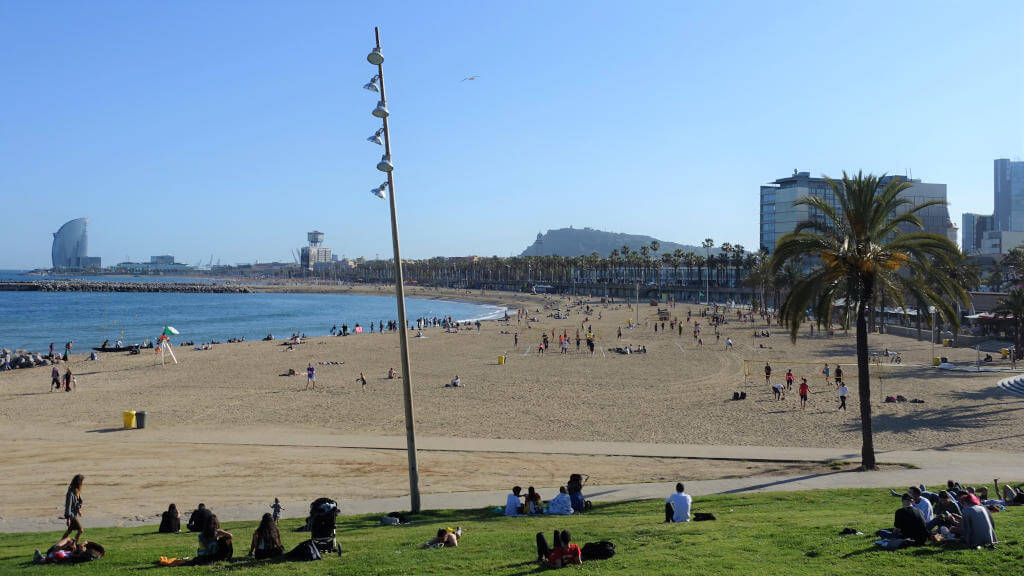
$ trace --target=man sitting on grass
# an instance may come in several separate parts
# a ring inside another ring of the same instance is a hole
[[[915,506],[914,497],[908,493],[902,494],[902,507],[895,512],[894,519],[894,528],[893,532],[895,536],[910,540],[913,545],[923,545],[927,541],[929,534],[926,525],[926,521],[920,509]]]
[[[665,510],[665,522],[690,522],[690,512],[692,501],[692,497],[684,492],[684,484],[680,482],[676,484],[676,493],[672,494],[666,499]]]
[[[521,486],[515,486],[507,497],[506,505],[504,511],[504,516],[517,516],[521,515],[522,507],[519,500],[521,497]]]
[[[565,486],[561,486],[559,489],[559,494],[550,501],[547,510],[547,514],[566,515],[570,515],[574,513],[571,503],[570,497]]]
[[[931,521],[933,516],[933,507],[929,499],[922,497],[922,490],[918,487],[912,486],[908,488],[908,493],[912,496],[914,507],[921,511],[926,523]]]

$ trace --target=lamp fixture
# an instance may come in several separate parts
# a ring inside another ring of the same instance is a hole
[[[384,60],[380,47],[375,47],[367,56],[367,60],[370,64],[378,66],[382,64]]]
[[[385,153],[382,157],[380,162],[376,166],[378,170],[384,172],[389,173],[393,171],[393,166],[389,155]]]
[[[383,133],[384,129],[380,127],[374,134],[367,138],[367,141],[379,145],[383,145],[383,140],[380,138]]]
[[[375,92],[379,92],[379,88],[378,83],[380,76],[376,74],[368,83],[363,86],[363,88],[369,91]]]
[[[381,199],[386,199],[386,190],[389,183],[385,182],[378,187],[371,190],[371,193]]]
[[[376,107],[372,112],[373,116],[383,119],[389,117],[389,112],[385,105],[383,101],[379,101]]]

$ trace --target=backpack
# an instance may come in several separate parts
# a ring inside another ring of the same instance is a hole
[[[712,521],[717,519],[713,513],[698,512],[694,512],[693,517],[694,521]]]
[[[298,561],[306,561],[321,560],[322,558],[319,550],[312,540],[306,540],[298,545],[290,551],[286,555],[289,560]]]
[[[615,547],[613,543],[609,541],[601,541],[599,542],[587,543],[582,547],[581,554],[581,559],[584,561],[607,559],[615,555]]]

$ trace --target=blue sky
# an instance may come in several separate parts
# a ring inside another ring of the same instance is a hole
[[[1024,156],[1024,2],[646,2],[492,2],[0,1],[0,267],[49,266],[50,234],[69,218],[90,217],[90,252],[109,264],[168,252],[189,263],[212,256],[225,263],[288,260],[308,230],[319,229],[337,254],[372,257],[391,255],[387,205],[368,192],[385,178],[374,167],[382,149],[364,140],[377,128],[374,95],[360,88],[375,72],[365,59],[379,24],[384,48],[403,256],[518,254],[539,231],[573,224],[694,244],[706,237],[756,247],[759,185],[799,169],[836,176],[843,170],[900,173],[948,185],[953,220],[966,211],[992,211],[992,159]]]

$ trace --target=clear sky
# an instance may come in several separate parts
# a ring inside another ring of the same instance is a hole
[[[898,173],[948,185],[951,215],[959,226],[962,211],[992,211],[992,159],[1024,155],[1024,2],[589,2],[93,1],[0,0],[0,267],[50,266],[51,233],[70,218],[89,217],[90,252],[109,264],[168,252],[187,262],[288,261],[309,230],[325,231],[327,245],[344,256],[388,257],[391,251],[387,204],[369,194],[384,178],[374,167],[383,150],[365,140],[380,124],[369,114],[377,99],[361,87],[375,72],[365,59],[379,24],[384,48],[403,256],[519,254],[539,231],[574,225],[697,244],[705,237],[757,247],[758,186],[799,169],[836,176],[843,170]]]

